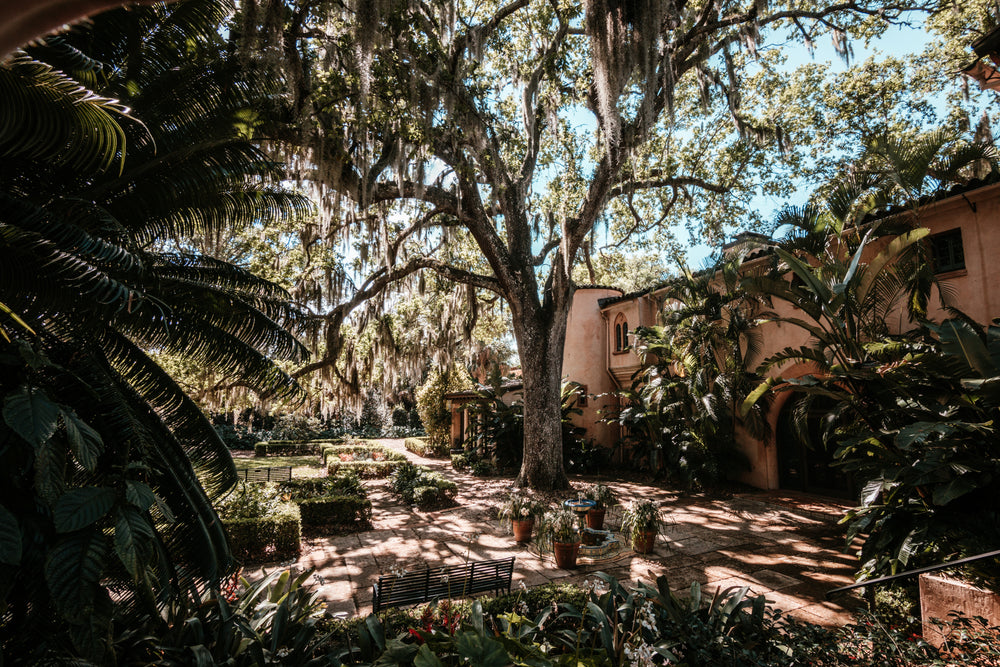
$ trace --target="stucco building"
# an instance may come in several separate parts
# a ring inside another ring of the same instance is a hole
[[[618,408],[615,391],[630,387],[641,362],[632,345],[632,333],[637,327],[657,324],[665,299],[663,287],[626,295],[610,287],[585,286],[576,290],[569,318],[563,365],[563,378],[581,383],[589,397],[581,415],[574,418],[590,438],[606,447],[614,447],[622,436],[617,425],[601,422],[600,415]],[[919,226],[929,228],[928,240],[938,278],[945,283],[949,301],[977,321],[987,323],[1000,315],[1000,183],[980,184],[957,187],[922,204],[917,212]],[[785,406],[792,393],[779,393],[768,414],[773,434],[764,442],[739,433],[737,439],[751,466],[738,480],[763,489],[791,488],[825,494],[846,494],[851,482],[829,466],[829,455],[820,448],[805,448],[788,431]],[[799,327],[772,321],[761,326],[763,344],[758,358],[750,360],[753,365],[787,347],[797,347],[808,344],[808,334]],[[886,326],[896,334],[912,327],[902,309],[891,312]],[[459,406],[461,399],[455,396],[453,438],[457,445],[466,426]],[[799,377],[815,370],[802,364],[776,370],[785,378]],[[948,316],[936,292],[929,309],[930,318],[939,321]],[[775,302],[773,310],[783,316],[803,316],[785,302]],[[768,261],[760,256],[747,262]]]

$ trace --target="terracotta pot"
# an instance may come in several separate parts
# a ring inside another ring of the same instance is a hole
[[[519,543],[524,542],[528,542],[531,540],[534,524],[535,522],[533,517],[528,519],[520,520],[513,520],[512,522],[515,541]]]
[[[569,543],[553,542],[553,549],[555,558],[556,566],[562,569],[575,569],[580,545],[580,542]]]
[[[633,537],[633,550],[639,554],[647,554],[653,551],[654,544],[656,536],[656,531],[643,531]]]
[[[606,508],[592,508],[587,511],[586,518],[587,527],[594,530],[602,530],[606,512]]]

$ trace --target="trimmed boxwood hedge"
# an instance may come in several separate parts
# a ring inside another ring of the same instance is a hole
[[[245,563],[280,561],[298,558],[301,550],[301,516],[299,508],[295,503],[283,503],[276,514],[266,517],[222,520],[228,535],[230,547],[235,558]]]
[[[319,497],[296,500],[299,506],[303,529],[312,529],[331,525],[358,528],[367,528],[371,526],[372,506],[370,499],[353,496],[323,496]]]
[[[420,456],[431,458],[445,458],[449,455],[450,449],[447,442],[442,443],[437,446],[431,444],[430,439],[426,437],[409,437],[404,440],[404,445],[406,449]]]
[[[279,456],[289,456],[313,454],[319,454],[324,446],[329,446],[341,442],[340,440],[317,440],[303,441],[274,440],[258,442],[254,447],[254,457]]]
[[[369,479],[384,478],[390,475],[403,463],[408,461],[404,454],[374,443],[362,443],[360,444],[330,445],[324,446],[322,450],[324,463],[328,465],[328,474],[333,475],[343,471],[352,471],[362,478]],[[340,454],[358,455],[369,457],[378,457],[379,461],[371,458],[343,461],[339,459]]]

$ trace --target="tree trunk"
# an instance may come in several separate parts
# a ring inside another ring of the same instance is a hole
[[[570,487],[563,466],[561,412],[561,388],[563,353],[570,298],[563,298],[545,309],[535,310],[529,315],[523,311],[521,317],[515,316],[514,329],[518,344],[524,388],[524,435],[523,462],[516,484],[540,490],[564,489]]]

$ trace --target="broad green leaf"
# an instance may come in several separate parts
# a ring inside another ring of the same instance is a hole
[[[71,618],[87,613],[92,604],[99,585],[106,556],[105,537],[100,530],[87,530],[67,535],[50,550],[45,566],[45,576],[53,600],[64,616]]]
[[[507,667],[510,663],[509,656],[501,644],[488,636],[466,631],[455,636],[455,648],[457,653],[467,660],[469,664],[479,667]]]
[[[113,489],[102,487],[84,487],[69,491],[59,498],[53,512],[53,517],[56,530],[62,533],[75,531],[90,525],[106,515],[115,502],[115,493]]]
[[[428,645],[422,644],[414,657],[414,667],[443,667],[443,663],[430,649]]]
[[[933,436],[937,435],[944,436],[950,434],[956,430],[953,424],[946,422],[916,422],[900,429],[895,438],[896,445],[902,449],[909,449],[912,445],[924,443]]]
[[[747,397],[741,405],[740,415],[745,418],[759,399],[770,389],[777,383],[776,378],[767,378],[755,389]]]
[[[144,482],[133,480],[127,480],[126,485],[126,500],[132,505],[142,511],[146,511],[156,502],[157,498],[152,489]]]
[[[19,525],[15,516],[4,507],[0,505],[0,564],[9,565],[17,565],[21,562],[22,550],[22,543]]]
[[[62,413],[64,427],[71,450],[83,467],[90,472],[96,469],[97,459],[104,450],[104,444],[99,434],[92,428],[78,417],[72,410],[64,409]]]
[[[941,324],[939,328],[942,350],[945,354],[961,358],[970,368],[982,377],[992,377],[998,375],[997,368],[993,366],[992,360],[986,347],[982,340],[968,323],[955,319],[949,319]]]
[[[153,531],[145,515],[133,507],[126,505],[120,508],[115,526],[114,537],[114,545],[117,555],[133,578],[139,579],[141,566],[150,550],[150,542],[153,537]]]
[[[974,491],[978,488],[976,484],[965,477],[961,476],[950,481],[949,483],[935,487],[932,497],[933,504],[937,506],[944,506],[956,499],[970,492]]]
[[[56,429],[60,412],[59,406],[50,400],[43,391],[35,387],[22,386],[18,391],[5,397],[3,408],[3,417],[6,424],[16,433],[35,447],[39,447],[50,439]]]
[[[49,439],[36,447],[35,456],[35,471],[34,480],[36,492],[52,507],[63,494],[65,487],[66,452],[64,446],[57,440]]]

